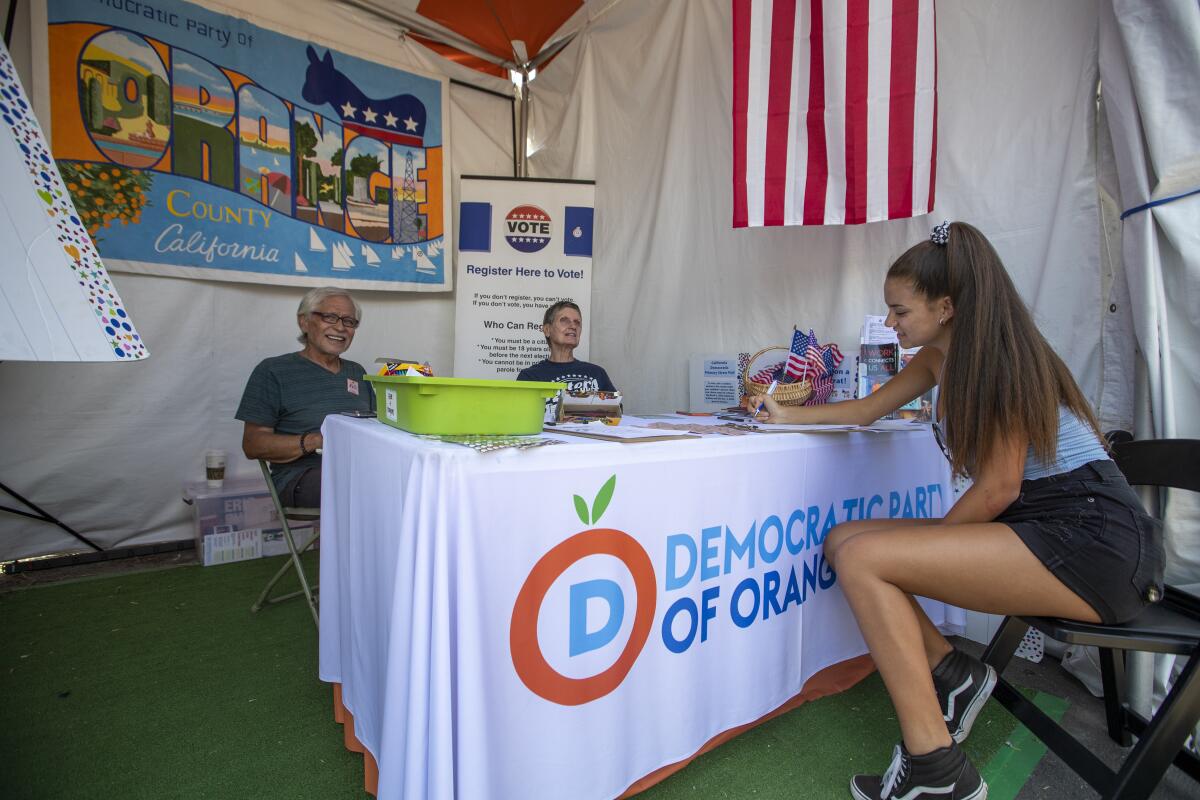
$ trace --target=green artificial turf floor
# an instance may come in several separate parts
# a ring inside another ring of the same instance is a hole
[[[251,615],[249,607],[281,559],[275,558],[207,568],[193,566],[43,586],[0,594],[0,796],[7,798],[95,798],[131,800],[174,798],[334,799],[370,797],[362,790],[362,757],[343,749],[341,728],[332,721],[331,688],[317,679],[317,636],[303,601],[295,600]],[[852,773],[886,769],[899,729],[877,674],[845,692],[809,703],[738,736],[639,796],[648,800],[687,798],[845,798]],[[1013,798],[1042,754],[1039,746],[996,703],[989,703],[964,747],[992,785],[991,800]]]

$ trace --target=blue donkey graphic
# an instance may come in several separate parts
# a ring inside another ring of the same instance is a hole
[[[335,68],[331,52],[327,50],[323,57],[319,57],[311,44],[306,50],[309,61],[302,93],[304,100],[319,106],[326,103],[338,110],[343,127],[376,139],[407,145],[422,146],[426,121],[426,110],[423,103],[411,94],[403,94],[385,99],[373,99],[368,97],[344,74]]]

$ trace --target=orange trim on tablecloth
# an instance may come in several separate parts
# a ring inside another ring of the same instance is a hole
[[[799,693],[776,709],[754,721],[723,732],[713,737],[693,755],[683,760],[663,767],[634,782],[620,797],[625,798],[641,792],[681,770],[696,758],[754,727],[791,710],[806,702],[849,689],[876,670],[870,655],[863,655],[828,667],[811,676]],[[358,741],[353,732],[353,718],[342,702],[341,683],[334,683],[334,720],[344,725],[344,743],[351,752],[362,752],[364,760],[364,789],[373,796],[378,792],[378,765],[372,754]]]
[[[365,753],[366,749],[356,737],[353,731],[353,715],[347,710],[344,711],[343,734],[344,746],[352,752]]]
[[[373,796],[377,796],[378,788],[379,773],[376,760],[368,751],[364,751],[364,787],[365,791]]]
[[[377,795],[379,773],[376,759],[355,736],[353,730],[353,715],[346,709],[342,700],[342,688],[340,683],[333,683],[333,714],[335,722],[343,725],[343,736],[344,746],[352,752],[362,753],[364,765],[364,790],[373,796]]]
[[[810,677],[799,694],[773,711],[747,724],[722,732],[711,739],[693,755],[683,760],[663,767],[634,782],[620,797],[625,798],[639,793],[664,780],[671,775],[681,770],[696,758],[752,728],[791,710],[808,701],[845,691],[875,671],[875,666],[870,655],[863,655],[828,667]]]
[[[345,709],[342,700],[342,688],[340,683],[333,683],[333,713],[335,722],[339,724],[344,724],[345,720]]]

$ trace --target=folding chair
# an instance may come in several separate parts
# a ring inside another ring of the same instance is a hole
[[[251,612],[256,612],[265,606],[281,602],[301,595],[305,596],[315,624],[319,625],[317,594],[318,586],[314,585],[310,587],[300,557],[302,553],[313,547],[319,537],[319,527],[314,526],[314,534],[304,547],[298,550],[288,521],[316,521],[319,526],[320,508],[287,507],[283,506],[271,476],[267,461],[259,459],[259,463],[276,509],[289,552],[284,563],[267,584],[258,599],[251,607]],[[271,590],[289,569],[294,568],[301,586],[300,590],[274,597],[269,597]]]
[[[1200,759],[1182,747],[1200,717],[1200,599],[1168,585],[1162,601],[1148,606],[1135,620],[1119,625],[1093,624],[1047,617],[1006,617],[984,652],[983,659],[1001,673],[1012,657],[1029,627],[1066,644],[1090,645],[1099,648],[1108,734],[1119,745],[1129,747],[1132,734],[1139,739],[1118,770],[1114,771],[1001,677],[992,695],[1103,797],[1137,800],[1149,797],[1172,762],[1200,782]],[[1113,445],[1114,459],[1130,484],[1200,491],[1200,440],[1119,441]],[[1125,651],[1173,654],[1188,659],[1170,691],[1149,721],[1131,708],[1126,700]]]

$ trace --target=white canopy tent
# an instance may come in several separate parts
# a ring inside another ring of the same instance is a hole
[[[1193,2],[1150,3],[1119,0],[1101,6],[1100,73],[1119,186],[1119,206],[1122,210],[1121,257],[1126,281],[1113,283],[1116,324],[1104,324],[1105,351],[1145,372],[1141,379],[1136,430],[1141,438],[1200,438],[1200,354],[1197,349],[1200,326],[1200,94],[1188,76],[1200,75],[1200,8]],[[1167,524],[1167,581],[1176,584],[1200,583],[1200,542],[1181,533],[1200,530],[1200,509],[1194,495],[1173,492],[1161,512]],[[1103,392],[1118,396],[1130,397],[1129,389],[1107,382]],[[1127,352],[1132,341],[1137,345],[1136,355]]]
[[[1145,435],[1200,436],[1195,383],[1200,301],[1199,197],[1194,196],[1116,221],[1123,210],[1200,186],[1200,103],[1182,75],[1197,74],[1195,3],[965,0],[938,4],[939,111],[937,201],[931,217],[846,227],[731,229],[731,8],[728,0],[593,1],[566,24],[579,33],[533,81],[528,143],[531,176],[594,179],[598,185],[590,352],[622,389],[632,412],[686,407],[686,365],[690,353],[749,350],[783,342],[796,322],[853,351],[862,315],[882,311],[881,279],[891,259],[944,218],[968,220],[991,236],[1043,330],[1100,409],[1105,424]],[[191,538],[190,511],[178,500],[183,482],[200,479],[205,448],[240,452],[241,424],[232,418],[246,378],[260,358],[294,349],[294,314],[302,289],[116,274],[113,278],[155,355],[145,363],[122,365],[0,364],[0,411],[6,423],[0,478],[105,548]],[[384,353],[420,353],[442,374],[452,373],[453,294],[359,293],[365,314],[350,357],[365,363]],[[309,29],[315,42],[366,46],[392,64],[437,71],[495,91],[511,92],[511,85],[451,63],[399,34],[399,29],[326,0],[256,3],[255,14]],[[451,91],[452,174],[513,174],[511,108],[495,97],[456,84]],[[76,541],[52,526],[0,514],[0,560],[78,549]],[[13,56],[28,77],[29,50],[19,18]],[[232,459],[232,473],[253,474],[255,464]],[[1107,115],[1098,114],[1097,88],[1103,76]]]

